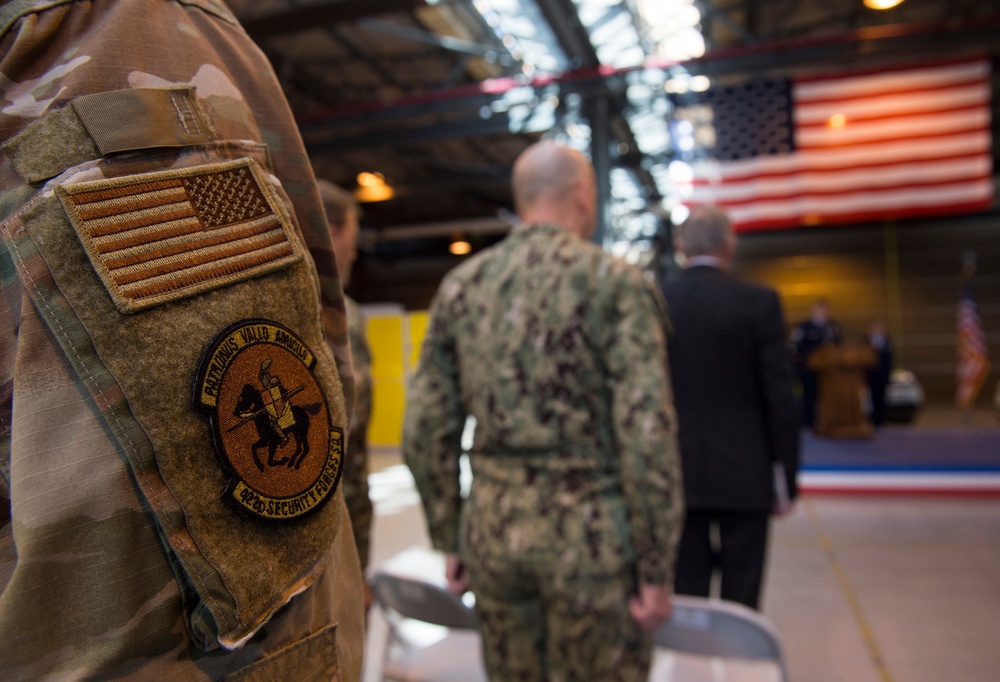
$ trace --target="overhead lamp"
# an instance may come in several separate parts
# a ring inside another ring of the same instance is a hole
[[[449,246],[449,252],[454,255],[465,255],[471,252],[471,244],[462,233],[457,232],[452,235],[452,240]]]
[[[363,203],[370,203],[384,201],[393,198],[395,193],[393,189],[387,184],[382,173],[374,172],[362,172],[357,175],[356,180],[358,187],[353,191],[353,195],[358,202]]]
[[[682,76],[676,76],[669,79],[664,83],[663,87],[664,91],[670,94],[684,94],[690,91],[690,80],[686,73]]]
[[[885,10],[890,9],[902,3],[904,0],[863,0],[863,4],[870,9],[879,10]]]
[[[710,88],[711,84],[709,77],[702,75],[695,75],[690,80],[690,90],[694,92],[705,92]]]

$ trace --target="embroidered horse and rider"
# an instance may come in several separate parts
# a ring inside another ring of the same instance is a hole
[[[285,465],[290,468],[299,468],[310,449],[308,438],[310,415],[316,415],[322,407],[321,402],[302,406],[293,404],[289,399],[304,389],[303,385],[288,391],[282,385],[279,377],[268,372],[272,360],[266,359],[261,364],[259,378],[262,388],[258,388],[251,384],[245,384],[233,413],[241,420],[228,430],[232,431],[251,421],[255,424],[259,439],[251,446],[251,452],[255,463],[260,471],[264,472],[265,466],[258,454],[259,449],[266,447],[268,451],[267,466]],[[274,456],[287,445],[291,438],[296,448],[289,457],[279,457]]]

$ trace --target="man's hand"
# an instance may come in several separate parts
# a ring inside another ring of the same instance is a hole
[[[462,562],[458,555],[449,553],[446,557],[446,576],[449,590],[458,595],[464,594],[469,588],[469,582],[468,575]]]
[[[789,501],[783,505],[777,503],[773,506],[771,515],[775,517],[789,516],[793,512],[795,505],[795,501]]]
[[[672,611],[671,595],[664,586],[643,584],[639,587],[639,594],[630,599],[629,607],[631,615],[643,630],[648,632],[654,630],[670,618]]]

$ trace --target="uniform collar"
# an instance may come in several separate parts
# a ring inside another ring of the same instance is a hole
[[[554,223],[527,223],[521,222],[514,226],[509,234],[519,236],[541,234],[547,235],[572,234],[568,229]]]

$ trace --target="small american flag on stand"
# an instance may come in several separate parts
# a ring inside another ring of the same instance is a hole
[[[681,201],[686,205],[715,204],[726,209],[738,231],[955,214],[984,210],[993,204],[990,62],[986,59],[954,64],[800,80],[756,81],[703,93],[698,101],[678,106],[674,114],[675,148],[691,148],[676,137],[679,130],[694,128],[690,178],[681,181]]]
[[[974,254],[968,253],[963,256],[963,280],[962,291],[957,314],[957,382],[956,403],[960,408],[967,409],[972,406],[987,375],[990,368],[985,337],[974,296],[973,281],[976,267]]]

